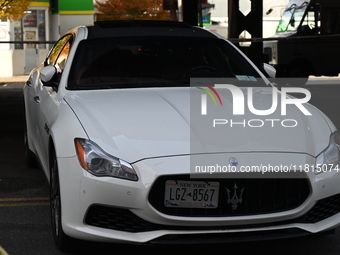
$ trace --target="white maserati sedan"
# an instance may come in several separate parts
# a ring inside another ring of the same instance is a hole
[[[107,242],[145,244],[162,243],[232,242],[242,240],[293,237],[334,230],[340,223],[339,135],[333,123],[320,111],[308,103],[310,95],[307,89],[289,88],[278,89],[265,77],[275,72],[267,66],[261,71],[240,51],[225,39],[209,31],[178,22],[119,21],[115,22],[97,22],[93,25],[74,28],[64,35],[53,47],[42,64],[31,72],[23,91],[24,95],[26,124],[25,141],[26,162],[30,167],[37,163],[45,173],[50,185],[50,203],[54,240],[59,249],[69,249],[75,239]],[[290,96],[290,91],[302,94],[301,99]]]

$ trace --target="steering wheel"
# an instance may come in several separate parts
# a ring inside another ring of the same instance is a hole
[[[182,77],[182,79],[185,79],[191,76],[191,74],[192,74],[201,70],[203,71],[204,70],[208,70],[214,72],[218,72],[214,67],[207,65],[199,65],[201,66],[196,66],[188,70]]]

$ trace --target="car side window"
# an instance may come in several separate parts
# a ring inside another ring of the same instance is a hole
[[[54,66],[57,68],[58,72],[62,72],[63,71],[66,64],[67,58],[68,58],[71,46],[71,40],[68,40],[67,42],[60,53],[55,62]]]
[[[71,35],[66,35],[59,40],[52,49],[46,60],[45,65],[48,65],[55,66],[58,70],[60,73],[64,69],[65,65],[71,46],[73,40],[73,36]]]
[[[51,84],[55,84],[51,87],[54,87],[56,91],[61,77],[61,76],[66,64],[72,44],[73,40],[73,36],[71,35],[67,35],[63,37],[55,44],[55,45],[50,52],[45,62],[45,66],[53,66],[55,67],[57,71],[55,75],[53,77],[50,82]]]

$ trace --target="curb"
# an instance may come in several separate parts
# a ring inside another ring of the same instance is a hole
[[[28,78],[28,75],[22,75],[24,76],[20,76],[6,77],[0,77],[0,84],[3,83],[9,83],[22,82],[26,82]]]

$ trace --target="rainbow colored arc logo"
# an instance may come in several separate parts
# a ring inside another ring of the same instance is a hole
[[[209,95],[212,100],[213,100],[215,106],[216,104],[217,106],[217,100],[215,99],[217,98],[221,106],[222,106],[222,101],[220,96],[216,90],[211,86],[207,84],[202,84],[208,88],[197,87],[197,88],[202,90],[208,95]],[[216,95],[216,98],[215,97]]]
[[[216,98],[217,98],[220,105],[222,106],[222,100],[220,96],[216,90],[211,86],[207,84],[202,83],[200,83],[206,87],[207,88],[200,87],[196,87],[199,89],[205,92],[207,94],[202,94],[201,97],[201,115],[207,115],[207,96],[208,94],[213,101],[215,106],[216,105],[218,104]]]

